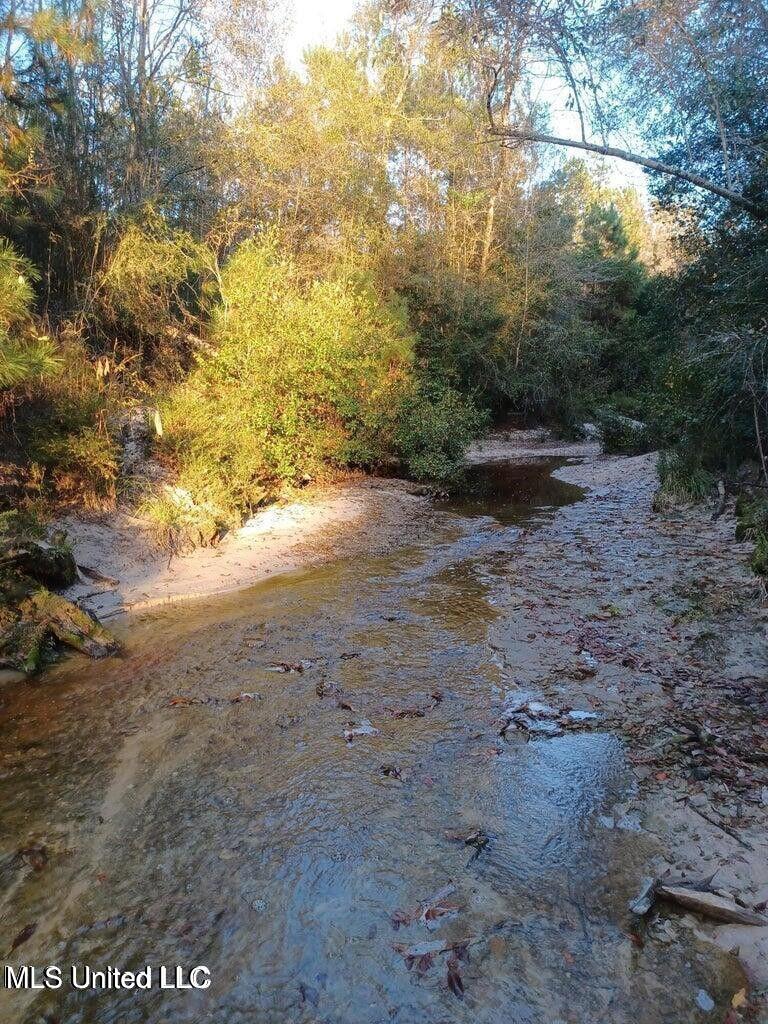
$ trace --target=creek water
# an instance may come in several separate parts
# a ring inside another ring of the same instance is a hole
[[[494,652],[516,613],[504,597],[522,527],[534,533],[583,492],[552,478],[552,460],[517,468],[498,464],[471,469],[466,494],[433,508],[426,537],[383,556],[349,559],[278,578],[232,596],[140,618],[123,627],[125,654],[100,664],[70,659],[36,681],[6,687],[0,735],[0,803],[3,809],[2,939],[7,949],[28,924],[37,928],[8,958],[8,962],[141,969],[146,965],[206,965],[213,979],[208,990],[0,992],[10,1022],[221,1024],[371,1024],[457,1021],[526,1024],[605,1021],[657,1024],[708,1019],[690,1000],[691,984],[720,998],[731,983],[725,963],[693,943],[644,944],[626,908],[651,849],[643,833],[600,824],[632,789],[620,742],[599,729],[530,741],[523,733],[499,741],[494,721],[511,682]],[[451,882],[450,912],[427,925],[417,919],[394,928],[392,916],[423,904]],[[469,942],[449,978],[450,951],[427,956],[409,968],[402,947]],[[46,850],[38,871],[13,852],[36,845]],[[345,740],[344,729],[367,722],[378,732]],[[484,837],[473,846],[451,836],[476,830]]]

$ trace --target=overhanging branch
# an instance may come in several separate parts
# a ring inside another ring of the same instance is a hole
[[[582,150],[636,164],[657,172],[686,181],[695,186],[725,199],[748,212],[755,218],[763,221],[768,220],[768,208],[753,202],[739,193],[719,185],[696,174],[632,152],[618,148],[589,142],[558,137],[521,128],[499,127],[491,121],[490,131],[493,136],[518,142],[540,143]]]

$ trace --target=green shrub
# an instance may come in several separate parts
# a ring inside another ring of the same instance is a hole
[[[201,357],[189,378],[174,389],[160,405],[164,429],[163,447],[177,460],[179,486],[189,492],[194,503],[213,508],[229,522],[275,495],[282,485],[321,473],[324,467],[352,463],[372,465],[392,454],[398,413],[407,390],[412,360],[413,340],[402,305],[381,300],[369,285],[343,277],[303,283],[291,261],[281,255],[272,239],[247,242],[237,250],[222,273],[222,302],[214,312],[212,330],[213,353]]]
[[[766,577],[768,577],[768,532],[761,531],[756,538],[755,543],[755,547],[750,560],[751,567],[756,574]]]
[[[512,409],[529,421],[552,423],[570,433],[583,421],[598,392],[598,365],[603,343],[601,332],[575,316],[561,322],[541,323],[527,345],[519,367],[509,376],[504,388]]]
[[[195,501],[189,493],[182,488],[165,485],[161,492],[149,492],[139,505],[138,512],[150,522],[153,531],[160,545],[177,552],[196,547],[214,545],[226,531],[227,521],[219,509],[209,503]]]
[[[38,497],[83,501],[86,505],[100,506],[114,502],[118,470],[116,445],[106,425],[110,390],[103,373],[98,375],[79,338],[62,336],[58,343],[37,331],[32,313],[33,285],[38,276],[29,262],[18,255],[5,240],[0,239],[0,390],[4,395],[0,411],[0,438],[5,456],[25,466],[27,483],[32,482]],[[20,501],[31,495],[18,494]]]
[[[0,541],[7,539],[12,539],[25,536],[35,539],[44,539],[46,531],[39,519],[31,512],[27,510],[11,509],[0,513]]]
[[[736,530],[736,538],[741,541],[748,540],[754,542],[754,548],[750,561],[753,570],[759,575],[768,576],[768,498],[763,495],[740,495],[736,504],[737,525]]]
[[[7,239],[0,237],[0,390],[16,388],[55,371],[60,366],[54,346],[48,337],[38,335],[34,328],[31,311],[34,298],[33,284],[40,277],[30,262],[19,255]]]
[[[768,499],[763,496],[757,496],[745,494],[740,494],[736,503],[736,514],[737,518],[736,537],[739,541],[756,539],[760,533],[768,533]]]
[[[34,296],[33,284],[40,276],[30,262],[19,255],[7,239],[0,237],[0,329],[8,332],[13,328],[25,323],[29,319]]]
[[[141,222],[127,221],[122,227],[103,273],[99,292],[102,317],[140,344],[152,343],[154,357],[168,359],[168,353],[184,349],[186,331],[198,331],[209,304],[210,292],[214,290],[215,260],[210,250],[186,232],[172,229],[164,219],[147,207],[143,212]]]
[[[396,439],[398,452],[406,465],[409,475],[420,481],[450,483],[456,478],[460,470],[462,458],[468,444],[487,422],[487,414],[477,409],[473,402],[447,386],[423,383],[416,386],[401,410]]]
[[[116,490],[119,473],[119,450],[116,442],[107,429],[89,425],[70,433],[52,433],[49,439],[38,446],[35,453],[37,461],[49,470],[51,484],[58,500],[81,502],[88,507],[112,506],[116,498]]]
[[[103,358],[95,363],[91,361],[83,344],[77,336],[63,333],[57,345],[58,372],[39,379],[17,400],[11,424],[7,415],[0,423],[1,433],[8,456],[31,467],[36,496],[47,501],[77,501],[94,508],[112,505],[115,501],[119,469],[119,448],[113,433],[113,426],[122,391],[114,359]]]
[[[410,320],[417,334],[416,351],[421,377],[439,381],[465,395],[471,394],[485,407],[501,409],[505,406],[504,381],[510,369],[513,356],[505,331],[508,322],[497,295],[482,289],[475,283],[443,271],[439,276],[425,272],[411,275],[404,292],[408,303]]]

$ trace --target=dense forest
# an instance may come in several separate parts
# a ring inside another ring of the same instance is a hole
[[[468,441],[491,422],[547,423],[572,436],[596,422],[610,451],[660,450],[661,501],[705,497],[719,479],[741,491],[745,528],[759,539],[756,566],[768,562],[767,517],[758,486],[768,480],[768,10],[761,0],[609,0],[375,1],[364,5],[336,46],[310,49],[300,72],[284,61],[282,7],[260,0],[3,0],[0,214],[0,410],[3,506],[40,514],[72,500],[99,509],[128,499],[168,537],[203,523],[222,530],[288,487],[349,467],[402,471],[418,480],[450,485]],[[146,422],[163,479],[126,492],[122,436],[139,419]],[[649,197],[614,183],[617,160],[646,168]]]

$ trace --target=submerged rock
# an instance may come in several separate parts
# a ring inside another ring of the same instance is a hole
[[[562,736],[565,730],[588,726],[599,721],[599,714],[590,711],[558,708],[537,699],[532,699],[530,693],[507,695],[501,715],[499,733],[502,737],[521,728],[529,733],[553,737]]]

